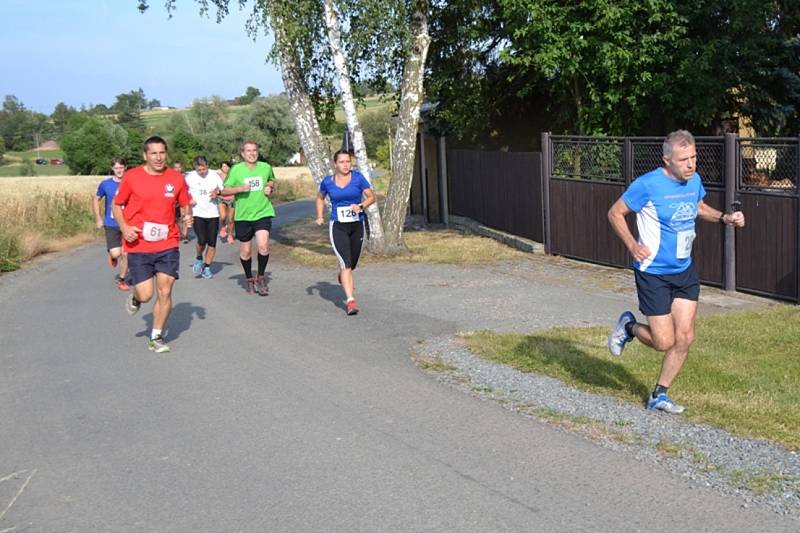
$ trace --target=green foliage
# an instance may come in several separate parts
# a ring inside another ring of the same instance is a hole
[[[143,90],[140,87],[138,90],[127,93],[117,95],[115,103],[111,108],[111,112],[116,113],[116,123],[128,129],[144,130],[144,124],[141,117],[141,111],[147,108],[147,101]]]
[[[436,128],[458,138],[478,139],[487,144],[513,145],[521,137],[536,140],[539,131],[620,134],[660,134],[680,126],[699,133],[714,134],[739,116],[750,118],[758,134],[796,134],[800,112],[800,4],[765,0],[634,1],[580,0],[566,3],[553,0],[456,0],[434,2],[431,20],[432,43],[430,64],[426,85],[429,98],[438,103],[430,116]]]
[[[1,137],[0,139],[0,163],[4,162],[3,161],[3,157],[6,151],[5,141]]]
[[[252,86],[248,86],[246,90],[244,95],[239,98],[239,103],[242,105],[247,105],[252,103],[257,97],[261,96],[261,91],[257,88]]]
[[[23,151],[34,147],[36,135],[43,139],[52,134],[52,128],[46,115],[27,110],[22,102],[12,95],[6,95],[0,113],[0,136],[8,150],[17,151]]]
[[[53,112],[50,117],[56,133],[59,137],[63,136],[71,120],[78,112],[75,108],[68,106],[63,102],[59,102],[55,107]]]
[[[0,272],[10,272],[16,270],[21,266],[23,259],[23,251],[17,233],[10,229],[0,228]]]
[[[129,134],[125,129],[106,118],[95,116],[89,116],[77,121],[78,128],[68,130],[63,139],[62,145],[65,155],[65,161],[75,174],[106,174],[110,166],[113,157],[124,157],[130,160],[139,160],[133,155],[141,153],[141,146],[136,147],[133,153],[134,147],[129,144]]]
[[[391,113],[389,107],[383,107],[360,114],[359,118],[361,127],[363,132],[366,146],[371,159],[380,166],[387,169],[389,165],[389,149],[390,137],[392,133],[391,126]]]
[[[269,161],[277,165],[284,165],[293,154],[299,150],[299,142],[289,108],[288,100],[285,95],[277,95],[256,100],[245,122],[246,128],[242,139],[252,136],[263,139],[259,142],[261,155]]]

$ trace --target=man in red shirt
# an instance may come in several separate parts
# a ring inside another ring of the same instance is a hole
[[[128,256],[128,282],[133,288],[126,302],[126,309],[130,315],[137,314],[142,302],[149,302],[156,291],[157,297],[153,307],[153,326],[148,346],[151,351],[162,353],[170,350],[163,337],[162,332],[172,307],[172,290],[174,282],[179,276],[179,245],[180,233],[175,221],[175,207],[179,205],[182,219],[187,226],[191,226],[193,220],[189,203],[190,199],[183,175],[167,167],[167,144],[161,137],[153,136],[145,140],[143,147],[144,165],[131,169],[124,174],[117,194],[114,199],[113,214],[121,229],[124,249]]]

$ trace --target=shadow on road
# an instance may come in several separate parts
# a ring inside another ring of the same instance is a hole
[[[313,285],[306,288],[306,292],[310,296],[317,292],[321,298],[329,301],[339,308],[345,310],[344,298],[344,294],[340,286],[326,281],[321,281]]]
[[[170,341],[179,338],[180,334],[189,329],[194,318],[195,317],[203,321],[207,315],[204,307],[194,305],[187,302],[182,302],[174,305],[167,322],[166,336],[165,340]],[[152,312],[143,316],[145,323],[145,330],[136,334],[137,337],[147,337],[152,327],[153,316]]]

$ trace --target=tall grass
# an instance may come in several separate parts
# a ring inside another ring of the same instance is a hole
[[[91,240],[95,237],[94,217],[91,210],[92,196],[86,193],[38,192],[29,196],[7,195],[0,196],[0,271],[6,272],[16,270],[25,262],[43,253],[67,249],[77,244]]]

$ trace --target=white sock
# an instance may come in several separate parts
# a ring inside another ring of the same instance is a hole
[[[151,336],[151,340],[156,338],[156,337],[161,335],[162,331],[161,329],[157,329],[153,328],[152,331]]]

